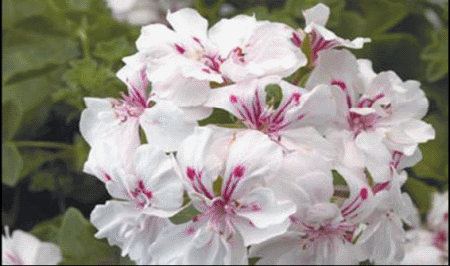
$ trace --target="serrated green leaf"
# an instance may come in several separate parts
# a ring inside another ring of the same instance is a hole
[[[425,214],[429,210],[431,201],[431,194],[436,191],[436,189],[417,179],[413,178],[408,178],[405,184],[405,187],[408,193],[411,197],[418,207],[420,215],[421,214]]]
[[[440,79],[444,78],[448,73],[448,29],[443,28],[439,30],[434,30],[431,34],[432,39],[430,44],[421,52],[420,58],[427,63],[426,73],[426,77],[429,82],[435,82]]]
[[[78,264],[93,264],[97,265],[102,264],[115,264],[118,258],[116,254],[118,248],[109,246],[105,238],[101,240],[94,237],[96,230],[84,217],[82,213],[71,206],[66,212],[62,220],[58,241],[62,251],[63,259],[60,263],[61,265]]]
[[[191,204],[189,204],[181,211],[176,214],[170,218],[170,221],[174,223],[174,224],[178,224],[185,223],[192,220],[194,216],[195,216],[201,213]]]
[[[432,125],[436,132],[436,136],[435,140],[431,140],[426,143],[419,144],[419,148],[421,149],[423,155],[423,159],[412,168],[414,172],[419,178],[428,179],[433,179],[442,183],[448,182],[448,173],[444,172],[448,163],[448,121],[443,117],[435,114],[427,116],[424,120]]]
[[[33,227],[33,229],[29,232],[38,238],[42,241],[56,243],[54,244],[59,244],[59,236],[61,224],[64,217],[63,215],[59,215],[53,219],[41,222]]]
[[[7,142],[2,142],[2,183],[11,186],[15,186],[19,182],[22,177],[20,173],[23,167],[23,161],[21,156],[16,146],[11,142],[5,141]]]
[[[124,36],[116,38],[106,41],[99,42],[95,45],[95,49],[93,53],[96,56],[111,64],[117,61],[119,61],[124,57],[132,54],[136,52],[136,49],[134,48],[134,44],[130,44]]]

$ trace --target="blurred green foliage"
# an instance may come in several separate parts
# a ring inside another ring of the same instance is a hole
[[[92,177],[82,173],[83,164],[87,157],[89,147],[79,134],[78,123],[81,112],[84,108],[83,97],[116,97],[127,88],[114,75],[123,64],[121,58],[136,52],[135,43],[141,28],[115,22],[103,0],[3,0],[2,5],[2,119],[2,184],[15,188],[25,179],[31,192],[48,190],[63,203],[65,198],[71,198],[83,204],[91,204],[106,195],[103,184]],[[225,2],[235,8],[226,18],[239,14],[255,14],[257,19],[283,22],[294,28],[304,27],[303,11],[322,1],[332,9],[327,27],[343,38],[369,37],[373,40],[362,49],[353,51],[358,57],[372,59],[375,72],[393,70],[403,79],[419,80],[430,102],[429,112],[425,120],[433,125],[436,131],[436,139],[420,145],[424,159],[410,170],[410,177],[405,187],[423,215],[429,209],[431,191],[448,189],[448,4],[436,5],[423,0],[306,0],[302,1],[294,0],[279,1],[271,0],[196,0],[193,5],[212,25],[221,18],[221,7]],[[64,258],[62,264],[122,264],[131,262],[120,257],[118,248],[109,246],[106,241],[93,238],[95,230],[77,209],[70,208],[59,216],[36,225],[31,232],[42,240],[54,242],[61,246]],[[201,121],[201,125],[209,123],[229,124],[235,122],[234,118],[222,110],[216,109],[211,117]],[[433,10],[441,20],[442,28],[436,28],[427,19],[424,12],[428,9]],[[188,209],[176,217],[177,222],[182,221],[184,216],[192,216]],[[277,90],[272,90],[272,98],[277,98]]]

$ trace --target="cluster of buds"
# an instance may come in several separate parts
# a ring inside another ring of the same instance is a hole
[[[406,167],[411,167],[422,159],[418,144],[435,138],[434,128],[421,120],[428,110],[428,101],[418,82],[413,80],[403,81],[391,70],[375,74],[370,60],[356,58],[349,50],[336,48],[362,48],[369,38],[343,39],[324,27],[330,12],[327,6],[319,4],[304,12],[306,26],[302,29],[293,29],[285,24],[258,20],[254,16],[240,15],[230,19],[222,19],[208,30],[208,22],[192,9],[182,9],[167,15],[169,25],[153,24],[143,27],[136,44],[139,52],[123,59],[125,66],[116,74],[128,87],[128,94],[123,94],[121,99],[85,98],[87,108],[81,114],[80,131],[92,149],[83,170],[102,180],[113,199],[95,207],[91,214],[91,221],[98,230],[95,236],[121,248],[123,256],[127,255],[138,264],[248,264],[250,258],[258,259],[255,264],[355,264],[367,260],[377,264],[399,263],[403,260],[407,238],[403,223],[414,226],[416,210],[409,196],[400,190],[407,178]],[[200,126],[198,121],[209,117],[214,118],[218,109],[228,112],[231,123]]]

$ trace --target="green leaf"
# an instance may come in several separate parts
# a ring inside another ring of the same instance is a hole
[[[201,213],[191,204],[188,204],[184,209],[176,214],[170,218],[170,221],[174,223],[174,224],[178,224],[185,223],[192,220],[194,216],[195,216]]]
[[[391,70],[395,71],[402,79],[417,79],[421,72],[421,62],[419,58],[420,46],[416,38],[409,34],[393,33],[388,33],[375,36],[370,43],[364,45],[364,48],[360,50],[353,50],[352,52],[359,58],[370,58],[373,63],[373,67],[376,72]]]
[[[33,229],[29,232],[38,238],[42,241],[56,243],[54,244],[59,244],[59,236],[61,224],[64,217],[63,215],[59,215],[53,219],[41,222],[33,227]]]
[[[43,14],[46,10],[45,6],[41,0],[2,0],[2,28],[9,28],[13,27],[16,22],[28,17],[35,16]]]
[[[2,84],[13,83],[11,80],[16,75],[22,74],[22,79],[27,78],[26,73],[32,71],[38,71],[52,66],[66,63],[68,60],[79,56],[79,53],[77,43],[66,37],[46,36],[35,34],[28,34],[18,31],[12,31],[6,33],[4,42],[5,46],[3,53],[3,58],[2,63],[3,71]],[[31,76],[35,76],[37,74],[33,72]],[[16,78],[16,82],[22,80]]]
[[[87,160],[90,149],[89,145],[87,143],[81,135],[77,134],[75,137],[74,146],[74,148],[75,170],[81,172],[83,169],[84,164]]]
[[[62,80],[68,83],[72,90],[77,91],[83,90],[91,92],[96,92],[94,91],[99,90],[102,92],[103,96],[108,95],[103,88],[108,79],[116,79],[115,74],[108,69],[104,67],[99,66],[97,62],[93,59],[87,60],[75,60],[70,62],[72,69],[69,70],[63,75]],[[90,93],[89,96],[95,96],[95,93]]]
[[[215,108],[214,107],[213,112],[209,117],[202,120],[198,121],[199,125],[202,126],[209,124],[233,124],[235,121],[231,118],[229,113],[223,109]]]
[[[409,9],[403,4],[399,2],[395,2],[386,0],[366,0],[364,1],[360,1],[359,5],[362,11],[362,15],[366,22],[365,32],[364,36],[373,37],[377,35],[385,32],[397,24],[406,17],[409,13]]]
[[[448,29],[443,28],[441,29],[432,31],[431,35],[432,39],[430,44],[421,52],[420,58],[427,63],[426,72],[426,77],[429,82],[434,82],[443,78],[448,74]]]
[[[21,156],[16,146],[11,142],[2,142],[2,183],[11,186],[15,186],[19,182],[22,177],[20,173],[23,167],[23,161]]]
[[[77,264],[81,265],[92,264],[114,264],[118,261],[117,254],[118,247],[110,247],[105,239],[99,240],[94,237],[96,230],[83,216],[81,212],[76,209],[71,207],[66,212],[62,221],[58,240],[63,256],[62,265]]]
[[[283,97],[282,90],[280,86],[276,84],[268,84],[265,89],[267,93],[266,96],[266,104],[267,104],[274,107],[275,109],[278,108],[279,104],[280,104]]]
[[[424,120],[432,125],[436,132],[436,136],[435,140],[431,140],[426,143],[419,144],[419,148],[421,149],[423,155],[423,159],[412,168],[415,174],[422,179],[433,179],[439,182],[444,183],[448,182],[448,172],[445,171],[448,164],[448,122],[446,118],[437,114],[427,116]]]
[[[103,41],[96,43],[94,52],[92,53],[96,56],[111,64],[117,61],[119,61],[124,57],[132,54],[136,52],[136,49],[134,48],[134,44],[130,44],[124,36],[112,39],[107,41]]]
[[[431,194],[436,191],[436,189],[417,179],[413,178],[408,178],[405,184],[405,187],[408,193],[411,197],[418,207],[420,215],[421,214],[426,214],[430,207],[431,198]]]
[[[16,101],[12,100],[9,100],[2,104],[2,141],[10,140],[13,137],[17,130],[19,126],[21,121],[22,111],[19,105],[17,105]]]

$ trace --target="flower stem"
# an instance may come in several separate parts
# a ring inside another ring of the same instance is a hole
[[[40,148],[59,149],[65,149],[70,150],[68,149],[73,149],[73,145],[71,144],[62,143],[54,142],[45,142],[27,141],[16,141],[18,142],[14,142],[15,146],[21,148],[19,147],[32,148]]]

